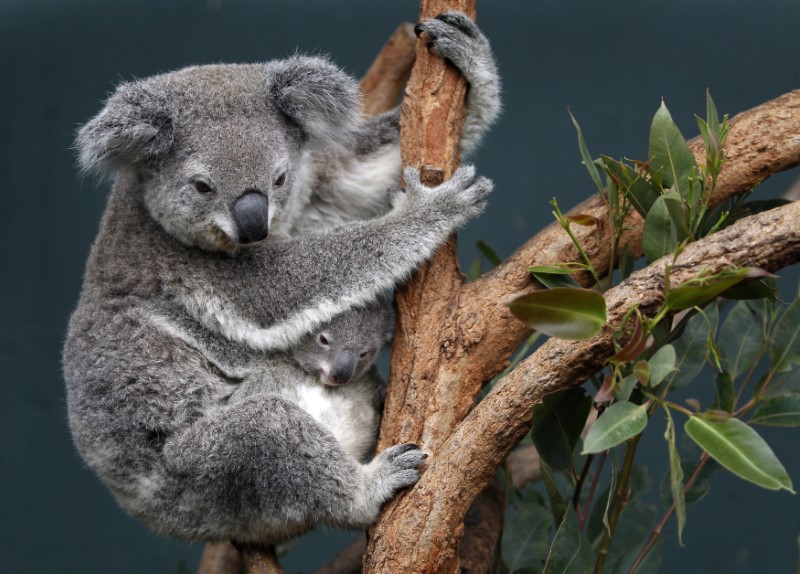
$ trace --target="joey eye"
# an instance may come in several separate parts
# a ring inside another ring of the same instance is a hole
[[[204,195],[213,193],[214,191],[210,185],[200,180],[193,181],[193,185],[196,191]]]
[[[324,334],[319,334],[318,337],[318,341],[321,346],[325,346],[326,348],[329,344],[329,340],[325,336]]]
[[[273,185],[277,188],[283,186],[286,181],[286,172],[283,172],[274,180]]]

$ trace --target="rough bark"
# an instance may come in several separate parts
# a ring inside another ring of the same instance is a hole
[[[492,478],[497,468],[518,442],[530,429],[532,422],[532,406],[545,395],[580,383],[599,369],[614,352],[613,333],[630,307],[636,303],[643,314],[653,317],[663,301],[664,267],[673,261],[670,254],[633,275],[617,287],[606,292],[608,323],[601,334],[591,340],[578,342],[550,339],[498,383],[439,448],[419,482],[394,513],[395,525],[380,532],[383,544],[401,544],[400,548],[414,550],[393,555],[392,566],[379,571],[395,574],[430,572],[455,572],[444,545],[451,541],[450,533],[459,529],[471,502]],[[800,203],[795,203],[745,219],[725,230],[688,246],[673,266],[670,283],[676,287],[703,271],[714,273],[730,267],[757,266],[773,271],[800,260]]]

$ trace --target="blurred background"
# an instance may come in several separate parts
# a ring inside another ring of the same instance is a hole
[[[0,191],[2,195],[0,310],[0,369],[6,401],[0,418],[3,446],[0,450],[0,571],[11,573],[173,573],[196,567],[203,545],[177,542],[153,534],[126,515],[74,452],[67,428],[60,355],[67,319],[77,299],[85,260],[105,202],[108,186],[77,172],[72,144],[76,128],[95,114],[116,83],[199,63],[261,61],[300,52],[326,53],[355,76],[363,75],[377,51],[401,21],[416,21],[419,3],[409,0],[361,1],[287,0],[0,0]],[[800,87],[800,3],[795,0],[702,0],[585,2],[578,0],[523,2],[479,0],[477,21],[492,41],[504,83],[504,115],[471,161],[497,184],[487,212],[459,235],[464,267],[477,257],[476,242],[482,238],[504,257],[553,219],[547,202],[556,195],[564,210],[592,193],[593,187],[581,164],[567,106],[581,123],[591,154],[645,159],[650,121],[662,97],[687,138],[697,134],[693,113],[705,114],[705,89],[710,87],[720,112],[733,114]],[[689,511],[682,549],[669,523],[662,572],[793,572],[797,566],[800,503],[795,495],[765,492],[720,471],[707,497]],[[288,573],[313,571],[351,535],[321,530],[302,539],[283,560]],[[764,434],[797,485],[800,481],[800,459],[795,436],[781,430]],[[756,191],[759,197],[779,196],[797,179],[798,170],[773,177]],[[797,275],[787,274],[780,287],[788,294],[797,290]],[[666,460],[664,441],[655,436],[652,458]]]

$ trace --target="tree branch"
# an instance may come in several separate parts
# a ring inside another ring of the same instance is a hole
[[[413,24],[406,22],[399,26],[381,50],[360,82],[360,88],[362,95],[362,108],[365,115],[376,115],[392,109],[396,105],[409,78],[415,59],[415,44],[416,40]]]
[[[458,529],[472,500],[488,482],[509,452],[530,429],[532,422],[532,406],[545,395],[583,382],[588,376],[597,371],[614,352],[613,333],[630,307],[637,303],[643,315],[654,316],[663,301],[664,267],[673,260],[671,255],[657,261],[606,293],[608,323],[601,334],[591,340],[578,342],[550,339],[499,382],[446,441],[429,463],[429,467],[410,495],[404,499],[403,528],[390,532],[402,532],[403,536],[382,541],[413,549],[404,562],[395,562],[390,572],[451,572],[443,546],[451,541],[446,532]],[[718,233],[689,245],[674,264],[670,280],[674,288],[703,271],[714,273],[729,267],[758,266],[773,271],[800,260],[800,230],[796,224],[800,217],[800,203],[795,203],[745,219]]]

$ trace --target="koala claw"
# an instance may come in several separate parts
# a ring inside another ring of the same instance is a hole
[[[472,38],[478,38],[480,34],[476,25],[470,18],[463,13],[455,11],[450,11],[438,15],[434,18],[455,27],[468,36]]]
[[[427,20],[415,27],[418,36],[423,32],[427,33],[429,40],[426,46],[440,56],[451,61],[463,72],[469,74],[474,64],[475,54],[488,49],[488,42],[473,21],[463,13],[451,11]]]

